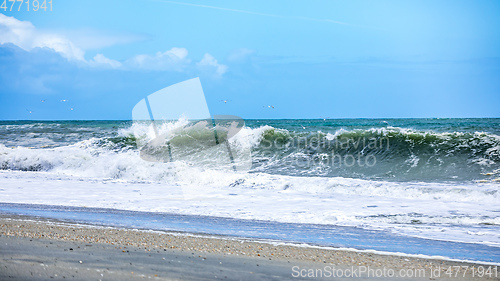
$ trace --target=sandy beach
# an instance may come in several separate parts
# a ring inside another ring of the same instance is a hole
[[[131,280],[144,279],[167,280],[201,280],[210,279],[233,280],[278,280],[316,277],[326,279],[341,277],[349,279],[407,279],[411,275],[412,279],[423,280],[500,280],[494,274],[496,266],[474,264],[436,259],[430,259],[323,248],[247,240],[241,238],[210,236],[182,233],[167,233],[76,224],[22,216],[4,215],[0,218],[0,280],[67,280]],[[479,272],[490,267],[493,269],[493,276],[488,276]]]

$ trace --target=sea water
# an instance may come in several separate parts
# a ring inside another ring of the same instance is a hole
[[[0,121],[0,202],[102,208],[135,211],[262,221],[281,223],[351,227],[406,237],[479,244],[500,250],[500,119],[317,119],[313,120],[245,120],[245,125],[230,141],[237,142],[243,139],[251,146],[251,168],[245,172],[203,166],[180,160],[163,163],[143,161],[137,140],[151,138],[145,126],[127,121]],[[165,128],[170,128],[185,121],[177,120]]]

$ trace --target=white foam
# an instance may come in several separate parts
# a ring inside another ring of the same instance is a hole
[[[242,174],[204,170],[188,167],[153,164],[156,169],[163,168],[165,174],[161,181],[115,180],[69,176],[56,172],[40,172],[0,171],[0,197],[2,202],[105,208],[153,212],[162,212],[191,215],[202,215],[244,219],[265,220],[290,223],[306,223],[339,225],[388,230],[395,233],[432,239],[486,244],[500,247],[498,196],[499,185],[489,184],[477,184],[458,188],[467,192],[461,195],[453,185],[421,183],[410,184],[368,181],[340,178],[329,178],[297,177],[270,175],[258,173]],[[142,173],[144,177],[152,170],[137,168],[131,173]],[[108,164],[110,169],[118,169]],[[117,158],[116,166],[121,165]]]

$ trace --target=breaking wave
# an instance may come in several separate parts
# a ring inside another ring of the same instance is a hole
[[[338,129],[334,131],[293,131],[265,125],[254,128],[244,127],[228,141],[234,144],[245,144],[251,147],[252,167],[250,172],[293,176],[338,177],[397,181],[498,181],[500,176],[500,135],[484,132],[436,132],[394,127],[359,129]],[[153,139],[155,135],[151,127],[140,123],[135,123],[119,128],[113,128],[114,133],[101,133],[101,137],[97,137],[102,128],[95,130],[76,127],[72,129],[83,131],[84,139],[58,146],[52,145],[53,140],[47,141],[48,145],[39,140],[40,144],[36,147],[21,146],[9,147],[0,144],[0,168],[5,170],[38,171],[53,171],[97,177],[120,178],[138,180],[164,180],[169,167],[184,165],[203,170],[192,163],[147,163],[139,158],[139,150],[142,145]],[[158,125],[159,134],[187,125],[186,119]],[[61,133],[61,126],[50,124],[52,134]],[[198,137],[207,138],[214,137],[210,134],[198,134]],[[67,133],[73,138],[74,130]],[[31,124],[29,130],[39,125]]]

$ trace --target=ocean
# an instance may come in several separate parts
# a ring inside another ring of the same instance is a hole
[[[487,247],[480,258],[468,255],[451,257],[500,263],[498,255],[488,258],[488,251],[498,253],[500,249],[500,119],[321,119],[299,120],[244,120],[244,126],[225,138],[219,133],[219,138],[228,145],[231,161],[217,166],[213,153],[201,153],[208,145],[196,148],[197,157],[193,158],[186,143],[200,143],[206,136],[198,132],[171,141],[168,157],[157,161],[145,158],[143,146],[154,138],[148,125],[130,121],[0,121],[0,204],[0,211],[14,208],[10,204],[30,204],[34,206],[60,206],[76,208],[97,208],[156,214],[184,215],[205,218],[219,218],[222,226],[225,219],[253,222],[267,222],[274,229],[281,229],[279,238],[251,233],[248,224],[240,232],[211,227],[210,233],[278,239],[318,245],[337,246],[335,236],[327,237],[328,229],[339,227],[359,231],[392,235],[398,239],[421,239]],[[405,252],[404,248],[392,249],[366,243],[362,246],[344,243],[345,247]],[[164,132],[186,125],[186,120],[177,120],[157,127]],[[238,161],[238,145],[244,146],[246,165],[227,169]],[[302,233],[299,238],[286,228],[313,226],[308,234]],[[411,254],[427,253],[417,250],[407,251]]]

